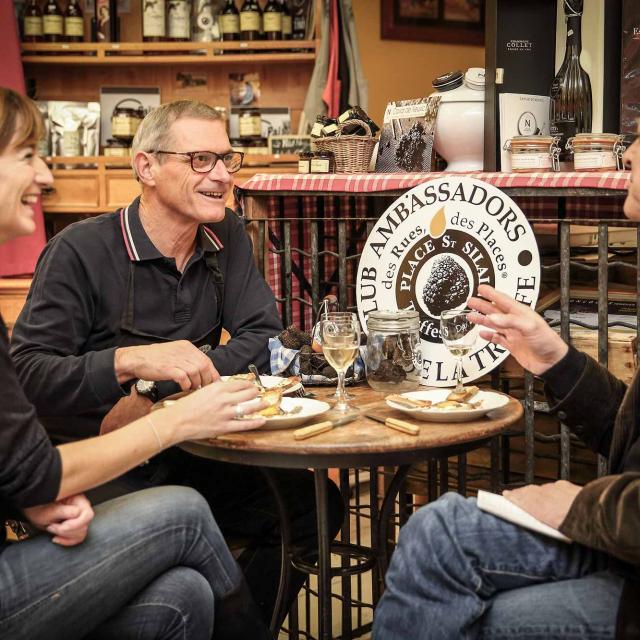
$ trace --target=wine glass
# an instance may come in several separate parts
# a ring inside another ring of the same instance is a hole
[[[455,375],[457,383],[455,389],[456,393],[463,392],[464,388],[462,382],[462,358],[470,352],[477,338],[478,332],[477,325],[469,320],[470,309],[460,310],[444,310],[441,315],[440,324],[441,336],[444,344],[452,355],[457,358]]]
[[[323,352],[327,361],[338,372],[337,399],[335,409],[340,412],[347,412],[353,408],[348,404],[344,388],[346,371],[354,361],[358,353],[360,337],[360,329],[356,314],[347,312],[328,313],[322,318],[321,329]]]

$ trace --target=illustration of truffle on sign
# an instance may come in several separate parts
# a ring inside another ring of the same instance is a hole
[[[480,284],[489,284],[513,298],[534,307],[538,297],[540,281],[540,260],[536,240],[527,219],[516,203],[499,189],[487,183],[463,176],[448,175],[419,185],[402,195],[388,207],[369,234],[359,262],[356,287],[358,314],[366,331],[368,313],[377,310],[411,309],[419,311],[423,361],[422,384],[437,386],[455,385],[455,359],[443,344],[440,334],[440,316],[447,309],[465,309],[469,297],[476,294]],[[472,351],[463,358],[463,381],[468,382],[477,379],[500,364],[508,355],[506,349],[478,338]]]

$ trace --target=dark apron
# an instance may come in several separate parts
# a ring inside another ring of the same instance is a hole
[[[138,346],[171,341],[176,339],[152,334],[136,328],[135,307],[135,274],[138,263],[132,260],[129,269],[126,296],[119,329],[119,334],[115,342],[116,347]],[[219,344],[222,328],[222,318],[224,295],[224,278],[219,266],[217,252],[208,252],[205,256],[205,262],[214,284],[217,308],[215,322],[203,335],[194,337],[184,337],[206,354]],[[147,481],[154,485],[169,483],[179,483],[181,478],[175,477],[176,469],[183,468],[185,454],[175,448],[163,451],[146,464],[132,470],[127,475],[131,474]]]
[[[122,313],[118,336],[115,346],[120,347],[136,346],[171,341],[175,339],[148,333],[136,328],[135,309],[135,271],[138,265],[132,259],[129,269],[125,304]],[[217,252],[208,252],[205,256],[205,262],[211,276],[214,286],[217,306],[215,320],[212,326],[201,336],[182,338],[186,339],[206,353],[219,344],[222,328],[222,316],[224,296],[224,278],[219,266]]]

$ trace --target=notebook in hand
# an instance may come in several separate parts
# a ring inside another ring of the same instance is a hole
[[[522,527],[564,542],[573,542],[560,532],[539,520],[502,496],[485,491],[479,489],[477,497],[477,506],[484,511]]]

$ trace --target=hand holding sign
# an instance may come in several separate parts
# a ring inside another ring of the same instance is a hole
[[[481,285],[478,289],[478,293],[483,298],[471,297],[467,305],[476,312],[470,315],[470,320],[489,329],[479,332],[482,338],[508,349],[522,367],[537,375],[542,374],[565,356],[568,350],[567,345],[536,311],[487,285]]]

